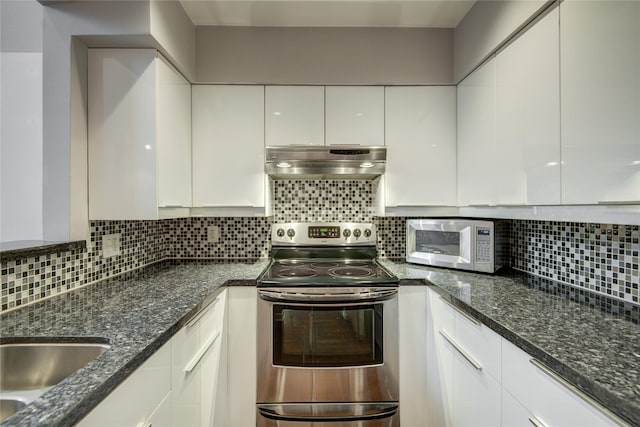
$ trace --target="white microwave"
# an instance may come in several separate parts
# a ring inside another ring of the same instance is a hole
[[[417,219],[407,220],[406,251],[406,261],[410,263],[482,272],[493,273],[506,264],[507,258],[509,228],[507,221],[493,220],[458,219],[437,219]]]

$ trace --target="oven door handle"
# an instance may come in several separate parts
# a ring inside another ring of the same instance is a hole
[[[330,292],[323,294],[315,293],[291,292],[276,290],[259,290],[259,295],[261,299],[272,302],[289,303],[310,303],[314,304],[331,303],[366,303],[379,302],[391,299],[397,296],[398,291],[395,289],[390,289],[368,290],[365,292],[334,293]]]
[[[259,404],[258,409],[261,415],[270,419],[284,421],[313,422],[364,421],[369,420],[382,419],[394,416],[398,410],[398,403],[373,403],[349,404]]]

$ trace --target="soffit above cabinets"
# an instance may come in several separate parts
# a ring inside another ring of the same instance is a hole
[[[381,1],[359,0],[342,1],[330,0],[294,0],[276,1],[266,0],[250,1],[234,0],[228,1],[206,0],[179,0],[195,26],[266,26],[289,27],[410,27],[455,28],[476,1],[474,0],[389,0]]]

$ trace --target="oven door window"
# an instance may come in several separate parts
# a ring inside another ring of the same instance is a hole
[[[335,307],[308,306],[277,304],[273,304],[273,365],[304,367],[334,367],[375,365],[383,363],[383,304],[377,304]]]

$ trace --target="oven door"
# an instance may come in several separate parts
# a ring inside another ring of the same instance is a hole
[[[379,402],[398,401],[398,332],[397,287],[373,287],[369,288],[277,288],[259,289],[258,316],[258,403],[365,402]]]

